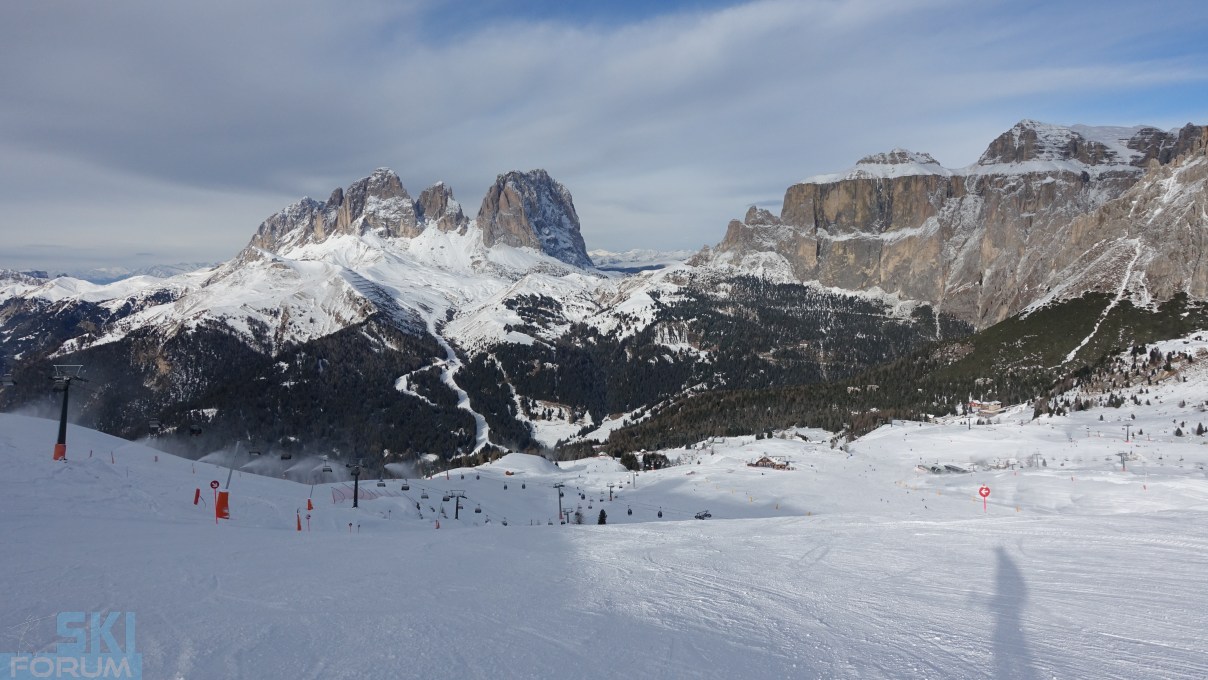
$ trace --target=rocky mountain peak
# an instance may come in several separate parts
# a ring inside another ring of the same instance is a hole
[[[343,234],[357,235],[372,232],[391,237],[413,237],[421,231],[416,206],[396,173],[387,168],[379,168],[370,175],[355,182],[345,189],[337,188],[332,191],[327,201],[322,203],[306,197],[264,220],[248,246],[276,253],[286,247],[324,241],[334,235]]]
[[[857,162],[857,166],[864,165],[900,165],[907,164],[934,165],[939,166],[938,161],[928,153],[922,152],[914,152],[901,148],[896,148],[888,152],[872,154],[864,157]]]
[[[766,209],[752,205],[748,209],[743,221],[747,226],[762,225],[781,225],[781,219]]]
[[[419,218],[424,222],[433,222],[437,228],[443,231],[464,231],[468,223],[461,206],[454,198],[451,189],[441,181],[422,191],[416,205]]]
[[[995,139],[977,161],[978,165],[1016,164],[1032,161],[1078,161],[1089,166],[1112,164],[1127,164],[1131,159],[1122,156],[1118,148],[1113,148],[1099,140],[1090,139],[1069,127],[1043,123],[1025,118]]]
[[[901,148],[896,148],[888,152],[876,153],[861,158],[854,167],[840,173],[816,175],[803,181],[809,184],[827,184],[851,180],[885,179],[909,176],[923,176],[927,175],[950,176],[952,172],[940,165],[938,161],[928,153],[916,152]]]
[[[545,170],[538,169],[527,172],[513,171],[499,176],[484,198],[477,217],[477,224],[482,231],[484,244],[488,247],[499,244],[536,249],[574,266],[591,267],[592,263],[586,252],[571,194],[562,184],[551,178]]]
[[[364,233],[368,231],[376,231],[386,236],[397,237],[401,236],[412,237],[419,233],[415,205],[397,174],[387,168],[378,168],[368,177],[354,183],[348,187],[337,220],[336,233]]]

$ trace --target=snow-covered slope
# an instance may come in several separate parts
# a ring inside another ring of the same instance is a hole
[[[134,612],[145,677],[312,678],[417,677],[732,677],[1200,678],[1208,674],[1208,600],[1200,574],[1208,541],[1208,450],[1203,437],[1172,435],[1177,422],[1204,420],[1205,373],[1196,365],[1149,389],[1150,404],[1028,421],[1021,411],[1007,411],[991,425],[892,423],[841,449],[829,447],[825,431],[792,430],[775,439],[722,439],[667,453],[681,465],[633,475],[611,460],[593,458],[560,465],[520,454],[432,479],[365,481],[357,510],[346,481],[309,485],[236,471],[230,482],[231,519],[215,523],[209,481],[227,482],[227,468],[182,460],[130,442],[71,427],[67,463],[50,461],[55,422],[0,415],[0,520],[6,548],[0,555],[5,605],[0,611],[0,651],[53,653],[58,611]],[[585,526],[558,525],[556,483],[564,484],[563,508],[583,513]],[[747,467],[763,455],[790,461],[792,471]],[[926,473],[918,464],[949,464],[973,472]],[[459,520],[444,494],[464,491]],[[1170,350],[1197,352],[1203,343],[1169,342]],[[322,479],[318,460],[297,463]],[[238,457],[236,468],[258,465]]]

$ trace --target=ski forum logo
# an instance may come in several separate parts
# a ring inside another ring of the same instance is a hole
[[[0,680],[56,679],[65,678],[115,678],[142,680],[141,654],[135,652],[135,612],[59,612],[56,617],[56,633],[60,639],[53,653],[40,652],[34,653],[0,653]],[[119,635],[125,644],[118,645]]]

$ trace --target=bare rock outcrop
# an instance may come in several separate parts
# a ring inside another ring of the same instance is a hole
[[[536,249],[569,264],[580,267],[592,267],[581,235],[579,221],[569,190],[550,177],[546,171],[538,169],[523,173],[514,171],[499,176],[484,198],[477,217],[477,225],[482,231],[484,244],[489,247],[499,244]]]

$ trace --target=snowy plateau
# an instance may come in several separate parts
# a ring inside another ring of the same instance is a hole
[[[1208,361],[1194,361],[1151,386],[1141,402],[1032,419],[1030,407],[1009,407],[978,425],[956,415],[929,423],[895,421],[844,445],[822,430],[790,429],[768,438],[711,438],[688,448],[662,451],[675,465],[634,474],[609,457],[554,463],[524,453],[426,478],[361,479],[359,508],[344,470],[313,486],[253,473],[262,462],[229,450],[195,462],[87,429],[69,426],[67,462],[50,460],[57,422],[13,414],[0,414],[0,521],[4,538],[0,652],[50,653],[56,648],[56,611],[135,612],[145,678],[1208,678],[1208,592],[1202,586],[1208,535],[1208,446],[1192,430],[1207,417]],[[1208,357],[1208,343],[1187,337],[1150,348]],[[230,485],[230,519],[216,520],[211,480]],[[791,469],[751,467],[764,456]],[[571,524],[558,523],[558,504],[571,511]],[[459,512],[443,497],[465,493]],[[319,471],[320,460],[295,461]]]

